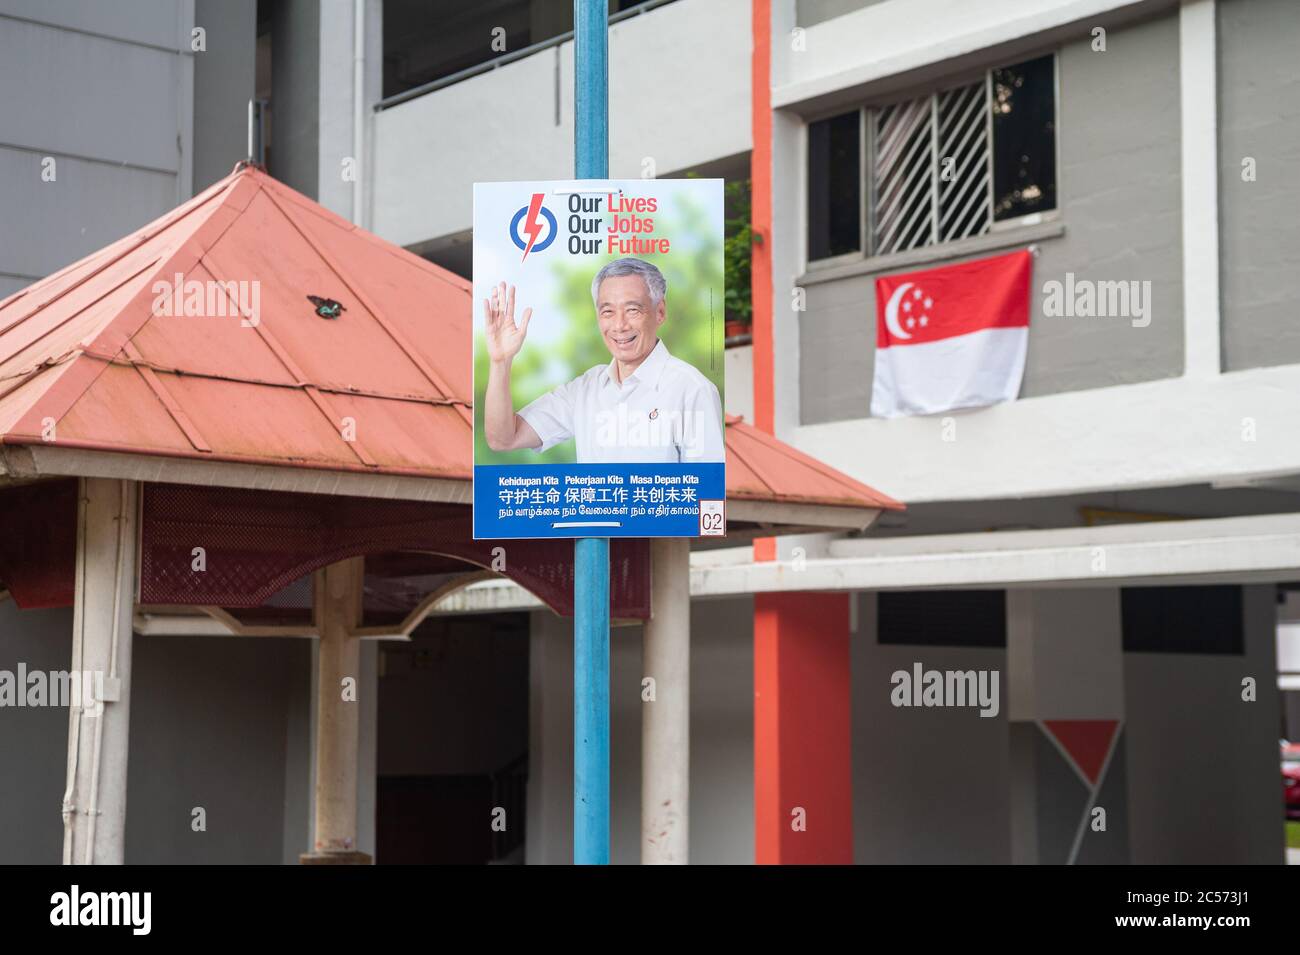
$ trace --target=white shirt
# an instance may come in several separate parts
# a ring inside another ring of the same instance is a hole
[[[722,409],[719,394],[712,382],[693,366],[670,355],[661,339],[639,367],[620,384],[614,375],[615,361],[595,367],[569,382],[536,399],[518,412],[542,440],[538,453],[575,437],[577,463],[725,462]]]

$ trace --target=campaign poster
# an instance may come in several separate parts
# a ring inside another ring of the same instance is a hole
[[[474,305],[474,535],[476,539],[722,536],[725,529],[723,181],[714,179],[639,179],[477,183],[474,187],[473,277]]]

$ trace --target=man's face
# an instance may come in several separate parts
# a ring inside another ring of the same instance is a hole
[[[605,278],[599,286],[597,297],[597,317],[602,336],[613,358],[624,363],[638,363],[652,351],[657,341],[657,329],[665,319],[665,303],[653,304],[645,281],[638,274]]]

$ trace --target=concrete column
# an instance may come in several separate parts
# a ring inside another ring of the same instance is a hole
[[[756,594],[754,608],[755,854],[758,864],[851,864],[853,856],[849,615],[849,594],[791,593]]]
[[[360,622],[363,566],[363,558],[351,558],[331,565],[316,573],[314,581],[314,605],[319,637],[319,685],[316,733],[315,826],[312,853],[302,856],[303,864],[369,864],[371,857],[357,850],[359,735],[361,707],[357,697],[361,687],[360,639],[352,635]]]
[[[82,478],[79,497],[72,662],[74,686],[70,705],[67,783],[63,804],[65,864],[123,864],[124,852],[131,663],[136,566],[137,490],[135,482]]]
[[[1129,862],[1128,815],[1124,752],[1124,692],[1120,593],[1115,588],[1059,590],[1013,590],[1007,592],[1007,608],[1012,862],[1022,864],[1123,863]]]
[[[643,626],[643,674],[654,681],[654,700],[642,702],[641,864],[687,864],[689,855],[690,626],[689,539],[652,539],[652,618]]]
[[[1179,57],[1182,202],[1181,206],[1183,281],[1185,374],[1189,376],[1218,376],[1222,368],[1221,342],[1218,172],[1220,159],[1217,115],[1218,87],[1217,75],[1216,0],[1183,0],[1179,10]]]

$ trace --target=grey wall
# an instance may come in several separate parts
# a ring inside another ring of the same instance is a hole
[[[194,191],[198,192],[230,172],[236,162],[247,157],[248,102],[254,96],[256,55],[257,0],[195,0],[195,23],[206,30],[206,52],[194,54]]]
[[[286,798],[295,784],[286,770],[288,753],[305,751],[309,737],[294,738],[291,731],[296,710],[309,705],[309,698],[290,689],[310,668],[311,640],[135,636],[133,655],[126,856],[127,863],[279,863],[285,856]],[[0,764],[9,767],[0,780],[0,863],[57,863],[61,857],[62,825],[58,807],[66,784],[68,710],[57,707],[32,708],[0,708]],[[16,672],[20,660],[30,670],[68,670],[71,656],[72,610],[19,610],[10,599],[0,603],[0,669]],[[207,832],[193,832],[191,822],[194,807],[206,809]]]
[[[1219,0],[1218,9],[1219,74],[1220,225],[1223,364],[1229,370],[1300,362],[1300,189],[1300,73],[1296,67],[1296,44],[1300,37],[1300,6],[1291,0]],[[1242,180],[1242,160],[1247,156],[1256,160],[1256,181]]]
[[[530,664],[529,777],[527,787],[527,824],[525,860],[528,864],[570,864],[572,860],[573,818],[573,647],[572,620],[559,618],[547,609],[530,614]],[[638,864],[639,860],[641,642],[639,627],[619,627],[611,631],[610,662],[610,841],[611,864]]]
[[[1131,861],[1136,864],[1210,864],[1281,863],[1283,856],[1283,820],[1279,762],[1279,708],[1275,663],[1276,609],[1272,585],[1243,588],[1246,654],[1241,656],[1127,653],[1125,659]],[[1242,678],[1254,677],[1258,696],[1255,703],[1242,701]]]
[[[281,0],[275,5],[272,23],[272,122],[270,171],[276,178],[308,196],[317,195],[319,175],[319,102],[320,92],[319,59],[321,6],[316,0]],[[333,65],[351,75],[351,61]]]
[[[125,0],[109,5],[62,0],[0,0],[0,197],[0,223],[41,224],[23,231],[22,240],[0,242],[0,298],[114,241],[190,196],[192,57],[189,51],[192,4],[167,0]],[[42,158],[55,158],[56,181],[42,181]]]
[[[1183,366],[1178,17],[1167,17],[1109,32],[1106,52],[1092,52],[1089,38],[1065,44],[1059,52],[1058,195],[1065,235],[1036,242],[1042,251],[1034,263],[1028,357],[1021,397],[1101,387],[1180,375]],[[807,285],[807,310],[800,318],[800,394],[802,422],[811,423],[866,417],[870,406],[875,347],[874,273]],[[1129,318],[1048,318],[1043,315],[1043,283],[1064,280],[1068,271],[1078,279],[1151,281],[1153,307],[1151,325],[1136,329]],[[906,271],[956,262],[959,258],[906,267]]]
[[[690,857],[693,863],[753,863],[753,836],[752,599],[696,601],[692,606],[691,755]],[[572,861],[573,646],[571,622],[541,610],[533,613],[530,655],[530,767],[526,861],[530,864],[566,864]],[[651,704],[641,702],[641,627],[619,627],[611,633],[611,863],[638,864],[640,856],[641,707]]]
[[[293,863],[306,844],[310,814],[310,639],[137,637],[135,643],[126,857],[129,863]],[[1010,860],[1010,793],[1005,650],[880,645],[876,638],[874,595],[859,595],[857,629],[852,638],[854,858],[864,862],[1004,863]],[[1132,857],[1134,863],[1279,862],[1282,842],[1277,742],[1279,715],[1273,647],[1275,616],[1271,586],[1245,588],[1246,655],[1125,654],[1126,753]],[[752,600],[697,601],[692,608],[691,857],[699,863],[750,863],[753,859]],[[528,862],[568,863],[572,844],[572,635],[570,623],[542,611],[530,617]],[[0,765],[21,769],[0,774],[0,864],[58,862],[63,835],[57,806],[65,784],[67,710],[0,707]],[[635,864],[639,855],[641,628],[616,628],[612,642],[612,861]],[[893,708],[888,675],[919,660],[926,668],[999,669],[1004,675],[1001,714],[982,719],[969,710]],[[62,670],[70,664],[71,611],[22,611],[0,602],[0,669]],[[1258,702],[1240,701],[1241,677],[1256,678]],[[191,809],[207,809],[207,833],[190,830]],[[464,726],[445,717],[443,739],[464,733]]]
[[[0,765],[6,768],[0,775],[0,830],[6,834],[0,842],[0,864],[57,864],[61,859],[63,838],[60,805],[65,788],[69,717],[65,707],[19,708],[0,707]],[[30,671],[67,671],[70,667],[73,623],[71,610],[41,610],[19,611],[11,599],[0,601],[0,669],[16,674],[20,660]]]
[[[127,863],[275,864],[282,861],[290,695],[286,687],[311,664],[311,640],[287,638],[215,638],[136,635],[134,649],[126,856]],[[207,811],[207,832],[191,831],[191,811],[199,805]]]
[[[1006,651],[1002,648],[960,648],[878,644],[875,593],[858,594],[858,630],[851,636],[854,830],[854,863],[954,864],[958,863],[1005,864],[1011,861],[1009,752],[1006,695]],[[896,708],[890,702],[892,672],[911,669],[919,661],[926,669],[997,670],[1001,673],[1002,705],[997,717],[980,717],[977,710],[949,708]]]

